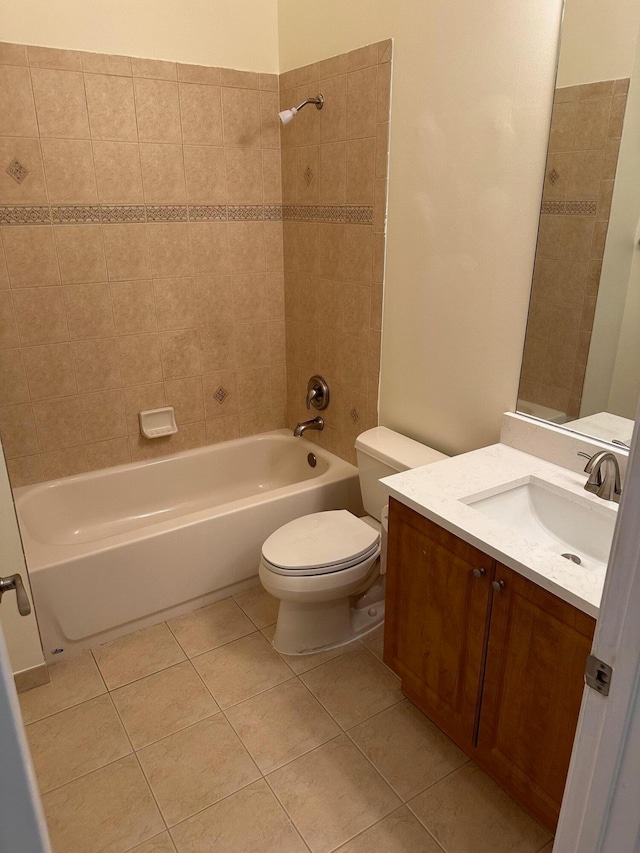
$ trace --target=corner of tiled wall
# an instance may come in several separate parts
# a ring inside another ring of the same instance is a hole
[[[134,58],[2,44],[0,52],[0,429],[13,485],[17,486],[285,426],[286,381],[278,76]],[[138,436],[137,411],[166,404],[174,405],[180,431],[174,436],[150,442]]]
[[[307,107],[282,129],[282,178],[283,184],[288,417],[289,427],[309,417],[305,404],[307,380],[315,373],[325,376],[331,388],[331,403],[322,414],[327,424],[323,432],[306,433],[308,437],[347,460],[355,462],[354,440],[360,432],[377,424],[385,228],[392,42],[385,41],[284,73],[280,77],[280,105],[283,110],[321,92],[325,100],[323,110]]]
[[[530,307],[519,395],[520,404],[531,403],[549,408],[572,419],[579,417],[584,380],[594,318],[627,97],[629,78],[558,88],[555,93]]]

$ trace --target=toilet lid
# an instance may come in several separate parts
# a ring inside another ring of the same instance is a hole
[[[323,567],[328,571],[356,563],[376,551],[380,533],[345,509],[310,514],[294,520],[282,526],[265,541],[262,551],[264,559],[271,565],[280,569],[304,571]]]

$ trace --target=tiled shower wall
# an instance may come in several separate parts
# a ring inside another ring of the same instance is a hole
[[[385,41],[286,73],[280,77],[280,102],[283,109],[321,92],[326,100],[322,111],[308,105],[282,132],[286,330],[288,401],[287,413],[289,426],[318,413],[304,409],[307,381],[315,373],[325,376],[331,388],[331,404],[322,414],[326,424],[324,431],[306,435],[349,461],[355,462],[354,441],[359,433],[376,424],[380,352],[391,66],[391,41]]]
[[[600,278],[629,83],[628,78],[557,89],[555,95],[540,224],[519,396],[519,406],[525,408],[527,402],[551,408],[573,419],[579,417],[583,386]]]
[[[3,44],[0,50],[0,220],[4,256],[0,264],[2,319],[0,339],[0,428],[13,484],[21,485],[284,426],[286,401],[278,76],[172,63]],[[180,432],[169,438],[147,441],[138,434],[137,412],[167,404],[174,405]]]

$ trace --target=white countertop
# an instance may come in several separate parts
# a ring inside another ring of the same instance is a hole
[[[524,483],[532,476],[573,493],[579,502],[598,514],[615,512],[617,505],[584,491],[587,474],[574,472],[503,444],[498,444],[388,477],[381,481],[388,489],[391,496],[527,578],[590,615],[597,617],[602,594],[606,570],[577,565],[533,541],[525,539],[516,531],[462,502],[468,496],[488,496],[504,490],[505,484],[517,481]]]

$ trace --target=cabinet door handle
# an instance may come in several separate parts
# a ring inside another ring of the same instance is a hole
[[[486,574],[486,569],[482,567],[478,567],[473,569],[472,573],[473,573],[474,577],[479,578],[483,578]]]
[[[494,580],[492,583],[493,590],[496,592],[500,592],[505,586],[505,582],[502,580]]]

